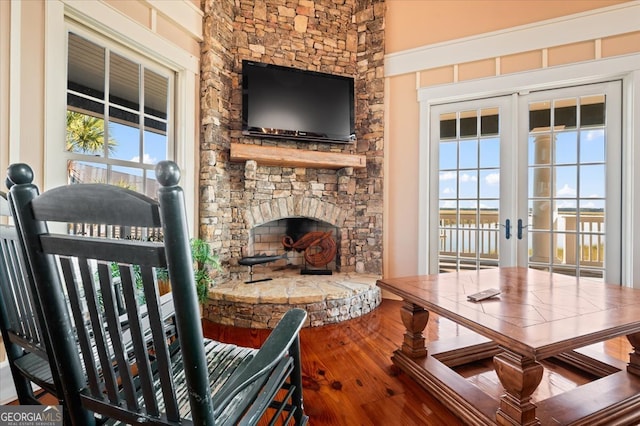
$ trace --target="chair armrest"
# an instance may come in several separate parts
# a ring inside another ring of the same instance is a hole
[[[213,397],[214,407],[217,412],[221,412],[234,397],[241,391],[260,377],[267,374],[286,355],[294,341],[298,338],[299,331],[302,327],[307,316],[306,311],[296,308],[286,312],[254,357],[248,362],[244,368],[238,368],[234,373]]]

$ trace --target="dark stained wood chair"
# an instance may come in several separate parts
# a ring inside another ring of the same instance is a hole
[[[5,193],[0,192],[0,215],[3,221],[0,225],[0,329],[19,403],[25,405],[39,404],[39,399],[34,394],[32,384],[35,384],[54,396],[62,393],[58,391],[60,384],[54,381],[58,374],[53,374],[47,353],[48,339],[46,332],[41,326],[42,316],[41,308],[28,275],[28,268],[17,230],[11,223],[11,214]]]
[[[52,189],[40,195],[32,182],[34,172],[25,164],[9,166],[10,196],[40,298],[48,302],[42,306],[47,331],[51,336],[53,354],[61,381],[66,405],[74,425],[89,425],[106,420],[134,424],[256,424],[260,419],[275,424],[306,424],[307,418],[303,411],[300,356],[298,333],[306,318],[304,310],[294,309],[287,312],[260,349],[244,348],[203,338],[194,280],[182,189],[178,185],[180,174],[174,162],[160,162],[155,170],[160,185],[158,202],[131,190],[103,184],[77,184]],[[163,242],[109,239],[69,234],[58,222],[140,227],[162,227]],[[167,268],[173,291],[177,338],[168,338],[165,330],[163,310],[155,277],[156,268]],[[132,347],[126,349],[114,294],[111,266],[115,262],[118,266]],[[151,336],[146,335],[135,293],[136,277],[140,278],[146,304],[146,315]],[[53,233],[56,228],[64,229],[62,233]]]

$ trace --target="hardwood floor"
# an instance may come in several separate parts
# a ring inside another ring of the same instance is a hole
[[[323,327],[302,329],[301,340],[303,365],[305,409],[310,418],[310,426],[335,425],[441,425],[445,426],[462,425],[460,421],[439,402],[405,375],[396,371],[392,366],[390,355],[401,344],[404,328],[400,320],[399,310],[402,302],[385,299],[379,307],[371,313],[353,320]],[[542,399],[565,391],[592,379],[558,363],[545,362],[545,376],[534,399]],[[222,341],[248,346],[259,347],[269,334],[268,330],[239,329],[203,321],[205,336]],[[484,390],[500,396],[501,387],[491,367],[491,361],[487,361],[461,367],[458,372]],[[428,338],[432,340],[470,332],[447,320],[432,316],[428,330]],[[631,348],[626,338],[618,338],[595,346],[591,349],[627,362]],[[45,403],[56,404],[55,399],[45,397]]]
[[[306,328],[301,331],[305,410],[310,417],[310,425],[456,425],[461,424],[457,418],[409,378],[403,374],[398,374],[392,366],[390,355],[400,344],[404,331],[399,315],[400,302],[386,300],[371,313],[353,320],[317,328]],[[269,330],[252,330],[227,327],[204,321],[204,333],[206,337],[237,344],[259,347],[268,334]]]
[[[392,424],[413,425],[458,425],[462,424],[450,411],[405,375],[396,371],[392,366],[390,355],[402,342],[404,327],[401,322],[399,312],[402,302],[385,299],[375,311],[362,317],[342,323],[316,328],[302,329],[301,340],[303,365],[305,409],[310,418],[310,425],[388,425]],[[573,388],[592,379],[559,363],[545,362],[545,377],[534,399],[544,399]],[[259,347],[268,334],[269,330],[251,330],[222,326],[204,321],[204,332],[206,337],[247,346]],[[460,368],[459,373],[486,391],[500,396],[502,389],[492,368],[492,364],[489,360]],[[445,319],[432,317],[428,331],[429,340],[471,332]],[[617,338],[592,349],[626,361],[631,348],[625,338]]]

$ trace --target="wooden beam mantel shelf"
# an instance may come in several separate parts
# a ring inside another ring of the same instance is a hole
[[[301,149],[264,146],[246,144],[232,143],[230,150],[230,161],[239,162],[250,160],[254,160],[260,165],[287,167],[296,167],[317,168],[338,169],[346,167],[361,168],[366,167],[366,157],[362,155],[332,152],[312,151]]]

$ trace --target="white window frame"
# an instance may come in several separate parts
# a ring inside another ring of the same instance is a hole
[[[197,179],[199,143],[199,130],[194,119],[197,113],[197,92],[200,65],[199,58],[171,43],[146,27],[137,24],[129,18],[101,2],[47,1],[45,7],[45,92],[44,154],[45,162],[43,173],[44,189],[66,184],[67,180],[64,151],[64,144],[66,129],[66,69],[68,24],[75,22],[148,58],[175,72],[174,121],[175,160],[182,172],[181,185],[184,190],[190,233],[196,233],[197,215]]]
[[[634,265],[633,259],[640,254],[640,193],[633,188],[640,188],[640,169],[634,165],[640,164],[640,149],[635,148],[635,143],[640,142],[640,122],[633,112],[640,111],[640,54],[631,55],[593,61],[479,80],[423,88],[418,90],[418,99],[420,104],[419,201],[418,272],[422,274],[437,271],[437,260],[430,259],[429,253],[430,223],[429,195],[434,186],[429,175],[430,153],[430,126],[431,106],[446,103],[518,93],[526,93],[533,90],[552,89],[584,84],[604,82],[617,79],[622,81],[622,117],[623,121],[622,138],[623,161],[622,194],[622,266],[621,281],[623,285],[640,288],[640,264]]]
[[[115,44],[110,40],[96,34],[79,25],[70,22],[67,26],[67,34],[74,34],[100,47],[109,51],[109,55],[119,55],[137,66],[141,65],[147,70],[167,79],[168,96],[167,103],[167,129],[166,131],[168,160],[175,160],[175,149],[174,126],[175,122],[174,115],[175,77],[174,73],[170,70],[150,61],[146,58],[121,46]],[[70,151],[63,151],[64,161],[95,162],[105,165],[124,167],[140,170],[144,169],[153,170],[153,164],[137,164],[133,162],[116,158],[94,157],[90,154]],[[107,112],[113,103],[106,94],[99,102],[109,105]],[[105,123],[117,122],[108,113],[105,119]],[[116,104],[117,109],[126,109],[123,105]],[[105,68],[105,79],[111,79]],[[145,113],[140,113],[143,123],[145,119]],[[143,192],[150,196],[156,197],[147,193],[146,187]],[[138,151],[140,148],[140,140],[138,140]],[[146,78],[142,73],[142,79]],[[143,98],[144,94],[139,97]]]

